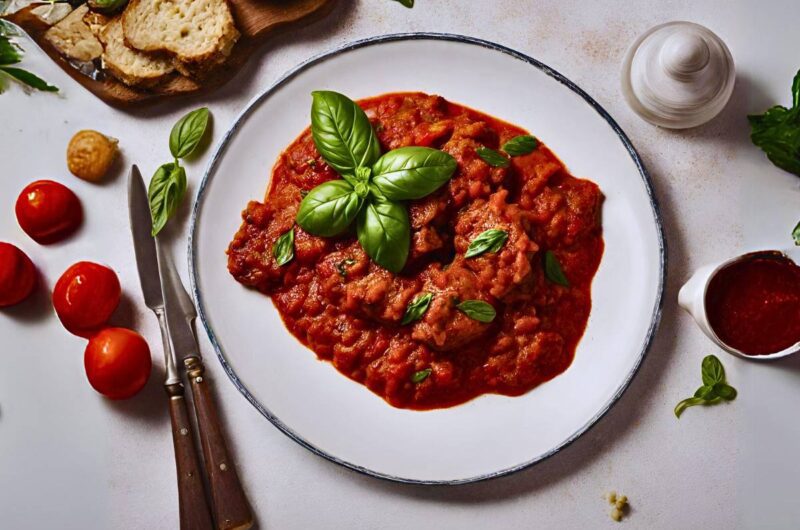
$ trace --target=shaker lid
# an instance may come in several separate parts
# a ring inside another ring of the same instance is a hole
[[[729,99],[733,89],[735,78],[735,70],[731,54],[724,42],[709,29],[691,22],[672,22],[652,28],[636,40],[628,51],[623,68],[623,92],[631,107],[643,118],[657,125],[672,128],[687,128],[705,123],[721,111]]]

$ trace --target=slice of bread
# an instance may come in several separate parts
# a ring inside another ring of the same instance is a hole
[[[122,15],[122,24],[126,42],[135,49],[147,52],[165,52],[173,56],[180,64],[178,69],[183,72],[202,72],[226,60],[240,35],[235,26],[231,12],[226,0],[131,0]]]
[[[124,83],[133,86],[151,86],[156,85],[175,70],[169,58],[144,53],[131,49],[125,44],[121,17],[115,17],[100,32],[100,38],[104,46],[102,58],[103,67]]]
[[[90,62],[100,57],[103,52],[103,47],[82,18],[89,12],[89,7],[85,4],[73,10],[65,17],[45,32],[45,41],[55,47],[60,53],[68,58],[83,62]]]

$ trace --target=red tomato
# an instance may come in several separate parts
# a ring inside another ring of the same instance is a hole
[[[86,337],[105,325],[119,303],[121,294],[120,283],[114,271],[105,266],[90,262],[78,262],[67,269],[58,280],[53,291],[53,304],[58,317],[67,330],[77,335]]]
[[[151,359],[149,347],[143,337],[134,331],[123,328],[105,328],[91,338],[85,351],[84,362],[87,377],[91,385],[96,391],[113,400],[127,399],[139,392],[145,385],[151,373]]]
[[[62,239],[76,230],[82,222],[83,217],[81,203],[75,194],[67,187],[57,182],[46,180],[42,180],[31,183],[24,188],[17,199],[15,209],[18,222],[20,226],[32,239],[42,244],[52,243]]]
[[[14,305],[24,300],[31,294],[37,283],[37,275],[36,270],[32,262],[26,254],[14,245],[0,241],[0,307]]]

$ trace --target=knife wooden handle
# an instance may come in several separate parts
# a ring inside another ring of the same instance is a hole
[[[193,395],[198,428],[202,445],[207,476],[210,484],[214,515],[218,530],[246,530],[253,526],[254,520],[250,506],[242,486],[233,461],[229,454],[213,397],[205,379],[205,369],[201,360],[195,356],[185,360],[187,375]]]
[[[177,472],[180,521],[180,530],[213,530],[213,523],[204,490],[202,475],[200,471],[198,455],[194,443],[189,418],[189,414],[184,395],[184,389],[182,383],[164,385],[168,395]]]

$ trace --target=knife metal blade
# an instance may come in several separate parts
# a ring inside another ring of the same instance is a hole
[[[146,187],[138,167],[133,164],[129,181],[129,213],[138,273],[146,305],[156,314],[161,331],[167,377],[165,384],[180,384],[180,377],[172,354],[167,324],[165,320],[165,306],[159,270],[158,255],[159,251],[152,235],[152,221]]]
[[[190,358],[200,359],[201,355],[194,332],[193,322],[196,317],[196,309],[183,284],[170,253],[161,237],[157,235],[158,260],[161,277],[161,284],[164,296],[167,323],[174,353],[177,358],[183,361]]]

